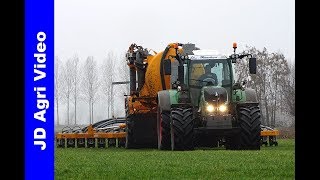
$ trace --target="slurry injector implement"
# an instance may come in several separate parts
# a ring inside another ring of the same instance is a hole
[[[112,146],[117,147],[125,147],[125,135],[126,137],[125,128],[125,118],[114,118],[103,120],[83,128],[77,127],[72,128],[68,127],[63,128],[61,132],[56,134],[56,146],[59,147],[79,147],[77,148],[84,147],[99,147],[103,148]]]

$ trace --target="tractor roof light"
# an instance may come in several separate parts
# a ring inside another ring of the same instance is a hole
[[[238,59],[239,57],[239,55],[237,54],[232,54],[231,57],[233,59]]]
[[[235,41],[233,44],[233,48],[236,49],[237,47],[237,43]]]

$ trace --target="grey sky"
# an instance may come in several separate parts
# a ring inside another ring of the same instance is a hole
[[[229,54],[232,53],[232,43],[237,42],[240,51],[246,45],[254,46],[260,49],[266,47],[269,51],[276,52],[281,51],[289,60],[294,60],[295,50],[295,4],[294,0],[270,0],[266,1],[258,0],[244,0],[240,1],[222,0],[162,0],[160,1],[142,0],[55,0],[55,54],[63,60],[72,57],[76,52],[82,60],[92,55],[99,61],[103,60],[109,50],[114,50],[118,54],[127,50],[131,43],[136,43],[146,48],[150,48],[156,51],[164,50],[165,47],[169,42],[194,43],[199,47],[203,49],[215,49],[223,53]]]
[[[63,61],[77,54],[83,62],[88,56],[92,56],[101,63],[107,56],[108,51],[112,50],[119,55],[127,50],[131,43],[136,43],[146,48],[150,48],[156,51],[163,51],[166,45],[171,42],[192,43],[203,49],[215,49],[227,55],[232,53],[232,43],[237,41],[240,52],[246,44],[261,49],[265,47],[271,52],[282,52],[290,60],[294,60],[295,48],[295,5],[293,0],[244,0],[240,1],[234,0],[195,0],[191,1],[185,0],[163,0],[159,1],[143,0],[55,0],[55,54]],[[87,111],[88,107],[84,102],[80,102],[78,109],[78,123],[88,124],[89,113]],[[106,118],[106,103],[102,101],[95,105],[95,121]],[[115,113],[123,116],[124,112],[123,96],[115,99]],[[66,108],[60,107],[60,117],[63,122],[66,118]]]

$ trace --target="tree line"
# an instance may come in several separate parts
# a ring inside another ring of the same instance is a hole
[[[87,57],[85,61],[81,62],[78,56],[76,55],[66,60],[62,60],[57,56],[55,57],[54,74],[55,72],[54,81],[55,117],[56,125],[61,125],[61,113],[66,114],[66,116],[63,120],[64,124],[69,125],[77,125],[79,119],[88,118],[86,117],[78,117],[79,102],[84,102],[87,106],[87,111],[89,115],[89,124],[103,119],[95,120],[94,121],[95,105],[97,101],[104,101],[107,106],[104,116],[108,118],[112,116],[112,102],[114,96],[127,93],[128,88],[124,88],[112,93],[112,82],[117,80],[122,81],[129,81],[129,70],[123,54],[119,57],[110,51],[101,64],[92,56]],[[62,105],[67,108],[60,109],[61,104]]]

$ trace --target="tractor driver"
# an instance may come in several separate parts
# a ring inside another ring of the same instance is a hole
[[[218,81],[217,76],[216,74],[211,72],[211,67],[209,64],[205,66],[205,73],[199,77],[199,80],[202,81],[201,83],[205,82],[204,86],[205,85],[216,85],[214,86],[218,85]]]

